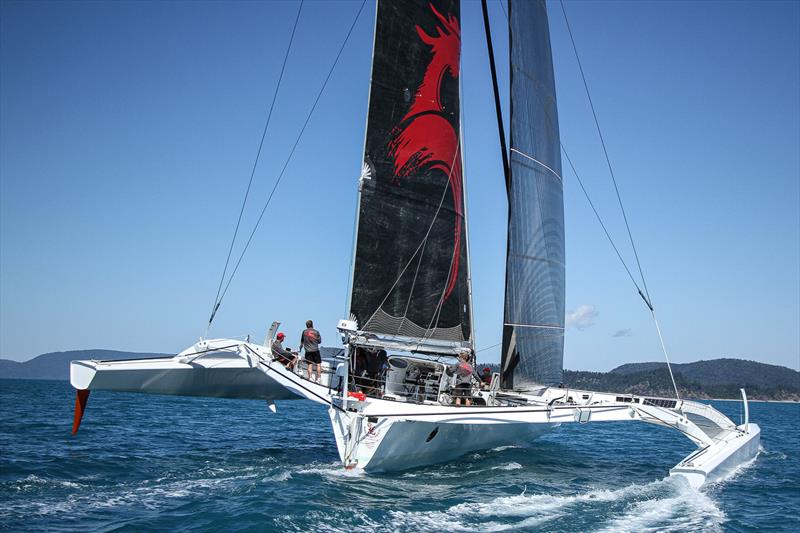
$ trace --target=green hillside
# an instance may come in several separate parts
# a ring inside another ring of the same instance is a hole
[[[737,359],[717,359],[690,363],[672,365],[679,392],[682,397],[698,399],[722,398],[735,399],[740,397],[740,388],[745,388],[749,399],[800,401],[800,372],[784,367]],[[673,397],[674,393],[666,363],[632,363],[618,367],[607,373],[564,370],[564,386],[592,390]]]
[[[69,380],[69,361],[74,360],[119,360],[123,359],[163,357],[168,354],[148,353],[138,353],[109,350],[97,349],[93,350],[80,350],[48,353],[40,355],[28,361],[20,362],[0,358],[0,378],[13,379],[38,379]]]

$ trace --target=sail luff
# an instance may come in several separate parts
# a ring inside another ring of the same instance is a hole
[[[352,239],[351,261],[349,274],[347,300],[347,308],[344,316],[349,318],[352,314],[352,305],[353,285],[355,277],[355,270],[357,247],[357,239],[360,215],[361,193],[364,180],[368,178],[369,167],[362,163],[359,177],[357,198],[356,203],[354,227]],[[369,88],[371,89],[374,67],[373,67],[376,45],[378,17],[378,0],[376,0],[373,30],[373,40],[372,59],[370,63],[370,71]],[[365,120],[364,137],[362,148],[362,154],[366,153],[369,127],[369,112],[371,96],[371,90],[367,90],[367,112]]]
[[[466,278],[468,299],[471,309],[471,303],[473,299],[471,258],[470,247],[469,229],[468,200],[466,172],[466,161],[464,153],[464,110],[459,106],[460,111],[459,118],[460,125],[459,132],[459,142],[462,160],[463,164],[462,168],[464,227],[467,263],[466,270]],[[469,312],[469,328],[470,334],[467,340],[474,349],[475,341],[474,313]],[[461,83],[459,83],[459,101],[463,102],[463,88]],[[463,66],[460,58],[460,72]]]

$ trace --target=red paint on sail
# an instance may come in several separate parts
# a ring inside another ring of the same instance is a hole
[[[454,232],[453,258],[446,288],[442,300],[446,300],[453,290],[458,278],[463,211],[462,176],[462,166],[458,135],[450,121],[445,116],[441,98],[442,85],[445,73],[457,79],[459,75],[460,49],[460,27],[457,18],[450,15],[445,17],[430,4],[431,9],[439,21],[435,35],[429,35],[419,26],[414,27],[420,39],[432,48],[432,58],[426,69],[422,82],[417,89],[409,110],[395,130],[394,137],[389,146],[394,160],[395,177],[409,177],[424,167],[428,170],[440,170],[447,175],[453,198],[453,207],[456,214]]]

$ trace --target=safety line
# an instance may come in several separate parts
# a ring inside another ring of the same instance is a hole
[[[631,245],[642,281],[647,299],[650,300],[650,297],[646,282],[638,255],[626,213],[623,204],[613,169],[599,122],[582,65],[577,49],[573,34],[567,16],[563,0],[560,0],[560,4],[573,49],[593,116],[594,122],[600,139],[604,154],[624,221]]]
[[[661,330],[654,309],[634,240],[618,186],[594,105],[590,93],[575,41],[567,15],[563,0],[559,0],[560,5],[576,59],[590,106],[595,124],[601,143],[621,212],[624,220],[629,239],[635,258],[644,289],[644,294],[640,288],[639,293],[649,309],[654,321],[677,399],[680,398]]]
[[[308,114],[289,154],[264,205],[232,272],[216,306],[218,308],[227,292],[234,277],[247,251],[269,205],[279,185],[314,112],[327,85],[338,63],[344,49],[358,21],[367,0],[363,0],[344,39]]]
[[[277,97],[282,81],[286,66],[298,24],[304,0],[300,0],[296,16],[278,79],[269,109],[265,125],[263,129],[258,149],[252,168],[251,173],[245,195],[242,203],[233,235],[229,248],[224,268],[220,280],[208,324],[209,329],[219,306],[219,297],[226,275],[235,242],[237,237],[244,211],[249,195],[254,178],[254,175],[259,161],[267,131],[270,123]]]

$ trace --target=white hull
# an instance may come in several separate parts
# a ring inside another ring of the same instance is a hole
[[[525,445],[553,428],[556,424],[453,424],[430,422],[381,419],[376,423],[369,422],[363,423],[360,429],[360,441],[350,457],[345,457],[349,450],[344,436],[348,429],[346,418],[340,411],[332,410],[331,418],[341,459],[350,466],[376,473],[397,471],[454,460],[468,453],[502,446]]]
[[[328,406],[340,457],[346,468],[356,468],[371,472],[397,471],[452,460],[471,452],[506,445],[524,445],[559,424],[639,421],[673,428],[695,443],[699,449],[670,471],[670,475],[682,475],[695,488],[722,478],[757,455],[760,441],[760,428],[755,424],[736,425],[709,405],[688,401],[550,388],[535,394],[514,393],[511,404],[500,394],[478,393],[487,400],[486,405],[460,406],[429,402],[400,401],[370,397],[343,397],[339,389],[312,383],[276,363],[261,362],[262,369],[280,383],[299,395]]]
[[[738,427],[742,432],[728,434],[713,446],[698,450],[686,458],[669,472],[671,476],[679,475],[687,478],[691,486],[698,488],[704,484],[716,482],[730,475],[743,465],[757,456],[760,446],[760,426],[750,423],[745,432],[743,425]]]
[[[174,357],[148,359],[105,361],[72,361],[70,367],[70,378],[72,386],[79,390],[103,390],[173,395],[249,399],[279,400],[299,398],[259,369],[255,357],[241,348],[242,342],[223,339],[200,342]],[[249,344],[251,350],[257,347]]]

